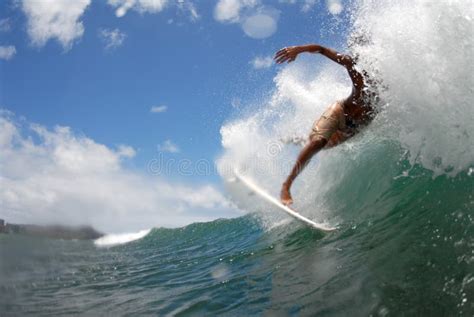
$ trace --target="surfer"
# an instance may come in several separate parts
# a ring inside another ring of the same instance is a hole
[[[347,98],[337,101],[330,105],[319,119],[314,122],[312,129],[309,135],[308,141],[298,156],[297,160],[288,177],[282,186],[280,197],[281,201],[284,205],[289,205],[293,203],[290,189],[294,180],[304,168],[313,156],[321,150],[333,147],[343,142],[358,133],[362,127],[368,124],[374,118],[374,111],[370,101],[374,96],[367,89],[367,83],[370,83],[365,72],[362,75],[355,67],[357,62],[351,56],[339,53],[329,48],[323,47],[319,45],[306,45],[304,46],[298,46],[286,47],[278,51],[274,58],[277,64],[287,63],[293,62],[301,52],[318,53],[345,67],[347,70],[352,82],[352,92]]]

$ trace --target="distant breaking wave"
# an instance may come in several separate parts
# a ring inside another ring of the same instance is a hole
[[[137,240],[141,239],[150,233],[151,229],[146,229],[135,233],[113,234],[106,235],[94,241],[94,244],[99,247],[103,247],[119,245],[128,243]]]

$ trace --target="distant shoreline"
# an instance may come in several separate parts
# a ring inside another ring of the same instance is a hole
[[[79,226],[75,227],[71,226],[55,225],[44,225],[22,224],[7,223],[2,219],[0,219],[0,234],[18,234],[56,239],[75,240],[94,240],[104,236],[104,234],[89,226]]]

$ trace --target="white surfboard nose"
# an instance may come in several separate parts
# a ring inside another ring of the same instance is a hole
[[[239,173],[237,170],[234,170],[235,178],[247,187],[250,191],[250,192],[259,196],[268,202],[272,204],[292,217],[314,228],[324,232],[328,232],[336,230],[338,228],[328,226],[321,223],[317,223],[303,216],[294,210],[283,204],[276,198],[271,195],[262,188],[261,188],[252,180]]]

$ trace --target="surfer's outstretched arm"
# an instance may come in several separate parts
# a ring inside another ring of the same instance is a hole
[[[290,205],[293,201],[290,193],[290,189],[293,182],[305,167],[314,155],[322,149],[326,145],[328,141],[323,138],[318,138],[310,141],[302,150],[298,156],[295,164],[290,174],[282,186],[281,193],[281,199],[282,203],[286,205]]]
[[[351,57],[347,55],[339,53],[333,49],[314,44],[309,44],[311,45],[293,46],[284,48],[279,50],[276,54],[274,58],[276,63],[280,64],[286,62],[290,62],[294,61],[299,54],[304,52],[313,53],[318,53],[325,56],[335,62],[347,68],[352,67],[354,63]]]
[[[355,68],[355,63],[351,56],[344,54],[338,52],[330,48],[325,47],[315,44],[309,44],[311,45],[293,46],[284,48],[279,50],[276,54],[274,58],[277,64],[281,64],[286,62],[290,63],[290,62],[294,61],[299,54],[304,52],[313,53],[318,53],[345,67],[347,70],[355,88],[356,89],[362,89],[364,83],[363,81],[363,77]]]

